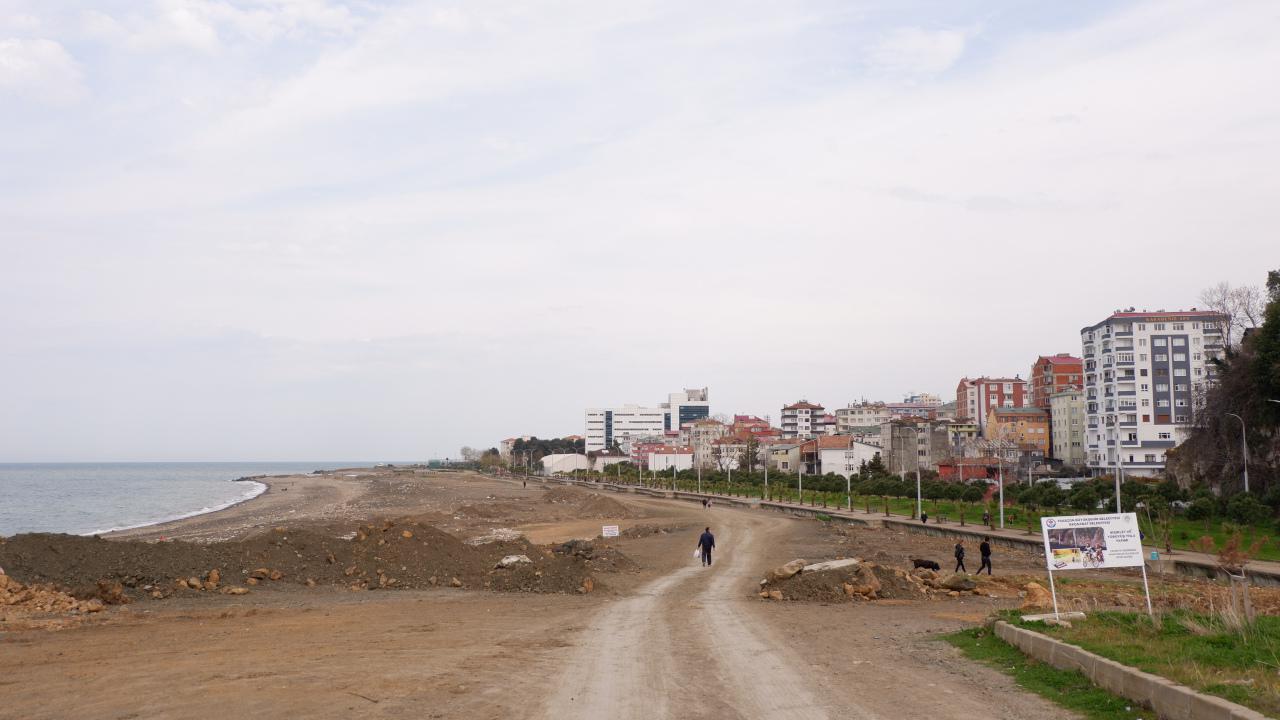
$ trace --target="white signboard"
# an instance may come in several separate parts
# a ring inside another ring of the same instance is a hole
[[[1136,513],[1117,514],[1047,517],[1041,518],[1047,564],[1050,572],[1070,570],[1145,566]]]
[[[615,537],[619,536],[619,526],[615,525],[602,526],[602,537]]]

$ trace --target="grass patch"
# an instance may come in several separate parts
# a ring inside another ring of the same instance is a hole
[[[970,658],[987,664],[1012,676],[1019,686],[1046,698],[1059,705],[1093,720],[1132,720],[1143,717],[1152,717],[1153,713],[1137,707],[1131,702],[1099,688],[1079,672],[1059,670],[1028,657],[1016,648],[1002,641],[986,628],[978,627],[943,636],[945,640],[958,648]]]
[[[1154,625],[1145,614],[1114,612],[1096,612],[1083,621],[1073,621],[1071,628],[1053,627],[1038,623],[1017,623],[1073,644],[1104,657],[1165,677],[1205,693],[1216,695],[1271,716],[1280,715],[1280,617],[1259,616],[1253,625],[1242,629],[1228,627],[1218,617],[1184,611],[1175,611],[1159,615]]]

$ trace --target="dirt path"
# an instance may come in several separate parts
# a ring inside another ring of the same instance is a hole
[[[726,509],[712,514],[720,550],[716,563],[708,570],[690,556],[687,565],[640,588],[638,592],[599,611],[565,659],[553,691],[538,716],[572,718],[712,717],[717,718],[876,718],[935,717],[987,719],[1040,716],[1069,717],[1061,709],[1015,687],[1005,676],[958,658],[952,649],[931,639],[936,632],[965,624],[963,617],[948,618],[920,607],[879,608],[889,613],[858,613],[861,622],[842,623],[836,608],[808,607],[793,613],[750,596],[762,567],[775,560],[778,546],[798,527],[795,521],[774,515]],[[823,610],[822,632],[809,638],[809,609]]]

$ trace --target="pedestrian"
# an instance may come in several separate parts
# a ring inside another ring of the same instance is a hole
[[[991,515],[989,511],[984,511],[983,516],[983,524],[989,527],[991,526]]]
[[[710,566],[712,563],[712,550],[715,546],[715,539],[708,526],[698,540],[698,547],[701,551],[701,557],[703,566]]]
[[[967,573],[964,563],[965,550],[963,545],[963,541],[958,541],[954,548],[954,554],[956,561],[956,566],[954,572],[959,572],[963,571]]]
[[[981,564],[977,574],[981,574],[983,568],[985,568],[990,576],[992,572],[991,559],[991,546],[989,537],[984,537],[983,541],[980,545]]]
[[[928,516],[927,512],[922,511],[920,515],[920,519],[922,523],[923,524],[927,524]]]

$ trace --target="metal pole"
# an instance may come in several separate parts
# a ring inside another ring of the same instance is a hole
[[[1243,476],[1244,490],[1247,494],[1249,491],[1248,459],[1247,439],[1245,421],[1241,416],[1233,413],[1224,413],[1228,416],[1234,417],[1240,421],[1242,426],[1242,446],[1243,468]]]
[[[698,493],[702,494],[701,475],[701,466],[699,462],[697,465],[697,479]]]
[[[999,518],[1000,528],[1004,529],[1003,475],[1003,455],[998,456],[998,465],[999,499],[998,503],[999,509]]]
[[[1055,619],[1060,619],[1059,615],[1058,604],[1056,596],[1056,589],[1053,577],[1053,572],[1051,569],[1048,571],[1054,607],[1054,611]]]
[[[1146,602],[1149,615],[1154,619],[1154,615],[1152,607],[1145,563],[1145,558],[1141,567],[1144,587],[1144,591],[1146,596]]]

